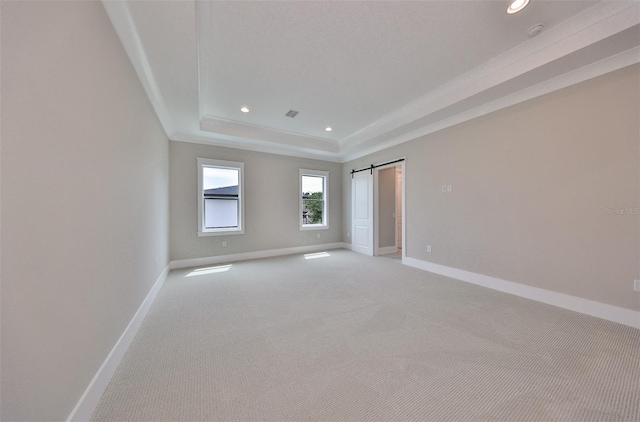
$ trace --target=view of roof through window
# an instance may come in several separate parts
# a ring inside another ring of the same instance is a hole
[[[238,186],[239,180],[239,173],[237,169],[229,169],[214,167],[203,167],[203,188],[205,191],[211,189],[234,186]]]

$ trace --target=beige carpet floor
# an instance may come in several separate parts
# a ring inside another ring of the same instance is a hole
[[[410,268],[390,259],[365,257],[342,249],[308,256],[300,255],[234,263],[227,266],[172,271],[92,416],[93,421],[251,421],[256,420],[419,421],[640,421],[640,330],[505,294]]]

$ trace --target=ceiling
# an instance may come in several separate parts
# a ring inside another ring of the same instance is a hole
[[[507,0],[443,1],[122,1],[102,2],[170,139],[342,162],[403,142],[640,61],[640,3],[636,1],[552,1],[532,0],[527,8],[515,15],[506,14]],[[536,37],[528,37],[527,30],[537,24],[544,24],[544,30]],[[299,112],[295,118],[285,116],[290,109]],[[251,109],[243,114],[240,107]]]

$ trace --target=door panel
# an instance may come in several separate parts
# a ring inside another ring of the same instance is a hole
[[[356,245],[366,248],[370,246],[369,243],[369,228],[365,226],[356,226],[355,229],[355,236],[354,241]]]
[[[363,172],[355,173],[352,182],[352,226],[353,240],[352,249],[357,252],[373,256],[373,175],[365,171]]]

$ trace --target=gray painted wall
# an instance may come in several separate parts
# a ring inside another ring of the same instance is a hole
[[[2,227],[1,346],[2,385],[1,419],[8,421],[65,420],[126,327],[168,261],[168,141],[100,2],[2,2],[2,92],[1,223]]]
[[[171,260],[188,259],[329,243],[342,242],[342,164],[197,144],[180,142],[170,142]],[[245,234],[236,235],[197,237],[197,176],[196,157],[245,162]],[[301,168],[305,169],[329,171],[329,229],[299,230],[299,172]],[[223,241],[227,241],[227,247],[222,246]]]
[[[407,256],[418,259],[635,310],[640,308],[638,294],[632,291],[633,280],[639,278],[639,242],[640,216],[631,214],[613,215],[606,211],[640,207],[639,159],[640,67],[635,65],[532,100],[344,164],[343,177],[351,170],[405,156]],[[343,186],[345,235],[350,229],[350,179],[345,176]],[[441,185],[453,186],[452,193],[441,193]],[[432,253],[426,253],[426,245],[433,245]]]

